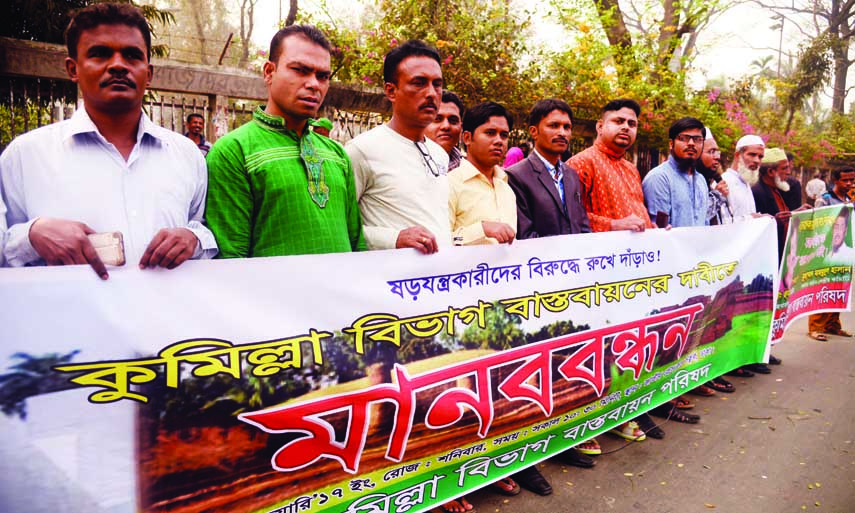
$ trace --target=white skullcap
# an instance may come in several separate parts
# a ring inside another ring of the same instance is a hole
[[[714,137],[711,131],[708,127],[705,127],[705,140],[711,140],[714,142],[716,142]]]
[[[763,146],[765,149],[765,144],[761,137],[753,134],[743,136],[737,142],[735,150],[738,151],[742,148],[747,146],[758,145]]]

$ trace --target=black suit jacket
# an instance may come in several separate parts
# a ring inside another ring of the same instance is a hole
[[[786,192],[781,191],[782,197],[790,210],[796,210],[804,203],[802,199],[802,189],[801,182],[793,177],[789,177],[786,181],[790,186],[790,190]]]
[[[780,210],[775,200],[774,193],[771,187],[766,184],[761,180],[751,188],[755,201],[756,209],[758,213],[773,215],[777,214]],[[778,256],[780,261],[783,251],[787,234],[788,222],[776,219],[778,231]]]
[[[562,207],[561,200],[551,175],[541,159],[532,151],[528,157],[507,169],[508,181],[516,196],[518,217],[517,239],[525,239],[566,234],[587,233],[591,232],[590,222],[582,202],[582,186],[576,171],[562,163],[564,189],[567,208],[567,214]]]

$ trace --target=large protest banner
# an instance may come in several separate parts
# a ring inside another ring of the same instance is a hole
[[[855,261],[855,250],[853,246],[853,207],[849,205],[838,205],[792,213],[779,273],[780,284],[777,296],[773,326],[772,343],[778,342],[789,325],[797,319],[812,313],[843,311],[851,309],[851,294]]]
[[[770,218],[727,226],[555,237],[490,247],[446,248],[429,257],[407,250],[368,253],[186,263],[174,272],[116,268],[104,283],[87,266],[0,270],[0,324],[3,328],[0,385],[0,512],[419,512],[537,462],[630,419],[722,373],[766,357],[773,310],[776,234]]]

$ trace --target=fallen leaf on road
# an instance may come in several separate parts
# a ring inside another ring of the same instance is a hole
[[[816,501],[815,504],[816,507],[820,507],[820,505],[821,505],[819,501]]]
[[[703,468],[708,469],[708,470],[712,468],[711,467],[707,465],[703,465]]]
[[[810,416],[808,415],[788,415],[787,418],[792,421],[805,420],[810,418]]]
[[[748,419],[753,420],[770,420],[773,418],[770,416],[748,416]]]
[[[678,464],[677,465],[678,468],[683,468],[684,466],[684,464],[680,463]]]
[[[709,509],[714,509],[717,507],[713,504],[709,503],[705,503],[704,506]]]
[[[814,488],[812,484],[809,483],[807,486],[808,489],[811,490]]]
[[[815,485],[816,488],[820,488],[821,486],[822,485],[818,482],[816,482]]]
[[[705,432],[701,429],[691,429],[690,432],[702,435],[708,435],[710,434]]]
[[[628,472],[623,474],[626,477],[633,477],[633,473],[630,473]]]
[[[777,430],[776,429],[776,427],[772,425],[769,425],[768,428],[773,431]]]
[[[668,484],[667,483],[666,481],[662,481],[661,480],[660,485],[664,486]]]

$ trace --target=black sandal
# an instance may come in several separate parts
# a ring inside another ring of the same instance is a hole
[[[729,375],[742,378],[749,378],[754,376],[754,373],[746,369],[740,367],[732,370],[726,374]]]
[[[694,424],[698,423],[700,419],[700,416],[688,413],[677,408],[668,403],[666,403],[650,411],[651,414],[656,416],[683,423]]]
[[[706,386],[710,387],[717,391],[727,393],[732,393],[736,390],[733,384],[721,377],[718,377],[706,383]]]

